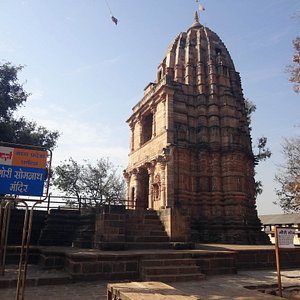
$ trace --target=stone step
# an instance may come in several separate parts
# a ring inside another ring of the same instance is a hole
[[[168,242],[127,242],[126,244],[128,249],[137,249],[141,250],[154,249],[170,249],[172,248],[172,244]]]
[[[143,211],[137,210],[127,210],[126,212],[126,216],[140,216],[149,215],[153,215],[157,216],[157,211],[153,210],[141,210]]]
[[[44,239],[46,240],[39,240],[39,245],[46,246],[71,246],[72,244],[72,240],[58,239],[52,239],[54,240],[48,239]]]
[[[195,266],[195,260],[191,258],[178,258],[180,259],[174,258],[176,259],[164,259],[166,260],[151,259],[143,260],[142,262],[142,266],[145,267],[151,267],[158,266],[156,267],[167,266],[182,266],[180,265],[187,266]]]
[[[170,265],[168,266],[161,266],[145,267],[142,269],[143,273],[143,275],[147,276],[158,275],[178,275],[191,274],[200,273],[199,267],[195,265],[182,265],[178,266]]]
[[[126,235],[126,241],[129,242],[169,242],[169,238],[166,236],[147,236],[138,235],[140,236],[134,235]]]
[[[165,282],[173,282],[192,281],[199,281],[205,279],[205,275],[201,273],[193,273],[191,274],[164,275],[157,275],[147,276],[143,277],[143,281]]]
[[[129,219],[130,220],[126,220],[126,224],[127,226],[138,225],[156,226],[163,226],[160,220],[147,219],[143,220]]]
[[[72,244],[74,248],[75,247],[78,248],[91,249],[93,246],[93,242],[90,240],[85,239],[81,240],[74,240]]]
[[[125,230],[125,234],[128,235],[136,235],[153,236],[168,236],[166,232],[163,230],[146,230],[136,230],[138,229],[132,230],[127,230],[129,229]]]
[[[126,230],[129,231],[139,231],[143,230],[152,231],[165,231],[165,230],[164,226],[160,223],[161,224],[146,224],[130,223],[131,224],[126,223]]]
[[[156,214],[126,214],[126,220],[146,220],[144,219],[153,220],[160,220],[158,215]]]
[[[146,260],[162,260],[181,259],[191,259],[191,253],[187,252],[175,251],[174,252],[162,253],[148,253],[143,256],[143,259]],[[172,246],[171,242],[170,245]]]
[[[79,220],[79,218],[77,217],[71,217],[65,216],[67,217],[62,219],[61,215],[59,218],[51,217],[52,218],[47,218],[46,220],[46,224],[52,224],[50,225],[55,224],[53,225],[62,224],[68,223],[73,224],[78,224]]]
[[[156,212],[152,212],[154,213],[148,213],[144,214],[144,219],[151,219],[160,220],[159,217]]]
[[[63,235],[69,234],[69,232],[74,232],[76,230],[76,226],[58,226],[51,228],[47,227],[42,230],[43,234],[44,235],[49,234],[54,236],[58,234]]]
[[[56,235],[55,235],[51,233],[52,234],[47,234],[43,235],[43,237],[39,239],[39,244],[41,241],[54,240],[66,240],[68,241],[73,240],[74,235],[73,234],[72,232],[67,232],[65,233],[59,233]]]

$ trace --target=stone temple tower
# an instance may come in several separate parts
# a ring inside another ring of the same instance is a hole
[[[180,33],[169,46],[164,58],[159,65],[155,81],[148,84],[144,90],[144,96],[133,108],[133,112],[128,121],[131,132],[129,162],[124,174],[127,181],[127,192],[128,208],[157,210],[166,228],[171,240],[192,240],[202,242],[244,243],[257,244],[266,242],[266,237],[261,231],[260,222],[257,216],[254,187],[254,157],[252,152],[250,132],[239,73],[235,69],[233,62],[226,47],[216,33],[200,24],[196,12],[193,25],[185,32]]]

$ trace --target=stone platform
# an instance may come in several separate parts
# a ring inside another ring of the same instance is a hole
[[[53,299],[70,299],[66,291],[70,289],[75,300],[74,291],[80,286],[82,290],[84,286],[103,286],[99,291],[104,298],[107,283],[137,281],[150,281],[141,277],[147,275],[149,270],[152,272],[154,267],[155,273],[162,269],[170,274],[155,274],[154,279],[160,278],[161,280],[149,280],[164,282],[185,293],[203,299],[275,299],[266,297],[273,297],[258,292],[255,290],[276,290],[277,283],[274,250],[274,246],[203,245],[197,245],[195,250],[156,250],[104,251],[89,249],[82,249],[67,247],[31,247],[32,253],[31,262],[28,269],[27,284],[27,293],[45,291],[45,299],[52,299],[46,297],[48,289],[51,295],[57,293],[66,293],[64,298],[53,296]],[[300,248],[281,250],[283,285],[295,286],[300,285]],[[7,291],[13,294],[16,287],[17,265],[7,264],[7,271],[4,277],[0,276],[0,300],[11,299]],[[193,268],[201,273],[196,273],[196,277],[187,278],[183,281],[180,277],[173,278],[174,264],[181,270],[182,265],[190,264]],[[17,258],[17,248],[8,251],[11,261]],[[246,298],[222,297],[223,295],[248,295]],[[82,299],[105,299],[96,297],[94,289],[94,298],[84,297],[79,290]],[[210,298],[210,295],[218,295],[219,298]],[[286,267],[295,269],[286,271]],[[256,294],[253,298],[248,296]],[[25,299],[35,299],[29,297]]]
[[[94,249],[84,249],[68,247],[31,247],[29,263],[38,266],[42,269],[50,271],[55,270],[64,271],[72,282],[87,280],[131,280],[174,282],[200,280],[209,275],[234,274],[241,270],[276,269],[274,246],[252,246],[199,244],[192,250],[155,249],[143,250],[113,251],[105,251]],[[293,249],[281,249],[280,252],[282,268],[292,268],[300,266],[300,248]],[[10,247],[7,252],[7,266],[18,263],[18,247]]]

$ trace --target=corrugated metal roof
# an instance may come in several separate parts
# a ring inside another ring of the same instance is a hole
[[[263,215],[259,216],[260,219],[263,225],[267,225],[284,224],[300,224],[300,213],[293,213],[291,214],[279,214],[267,215]]]

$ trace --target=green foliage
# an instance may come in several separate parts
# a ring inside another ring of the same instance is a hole
[[[254,161],[255,165],[257,165],[261,162],[271,157],[272,153],[271,152],[267,146],[267,137],[261,136],[263,137],[258,138],[257,143],[253,149],[259,151],[256,153],[254,153]],[[261,181],[257,180],[255,180],[255,194],[256,196],[262,194],[263,190],[263,185]]]
[[[102,204],[125,199],[124,198],[125,184],[122,176],[118,175],[116,167],[107,159],[102,158],[96,161],[96,165],[93,165],[87,161],[83,164],[80,164],[70,157],[69,160],[65,161],[59,166],[55,168],[55,174],[54,185],[61,191],[65,193],[69,196],[76,196],[79,203],[84,198],[86,202],[85,204],[89,206],[93,206],[97,204]]]
[[[258,152],[255,156],[255,161],[257,165],[260,161],[264,161],[269,158],[270,158],[272,153],[271,152],[267,146],[267,137],[266,137],[263,136],[258,139],[256,147],[257,147],[258,151]]]
[[[4,142],[42,146],[51,149],[55,147],[59,134],[56,130],[52,132],[42,126],[38,126],[35,122],[28,122],[23,117],[19,118],[14,118],[14,112],[22,105],[26,102],[30,94],[23,90],[23,85],[18,82],[18,72],[22,70],[24,66],[15,66],[8,62],[7,62],[0,65],[0,141]]]
[[[258,165],[261,161],[265,161],[266,159],[270,158],[272,154],[270,150],[267,146],[267,137],[261,136],[263,137],[258,138],[257,143],[254,147],[253,151],[257,151],[257,153],[254,153],[254,161],[255,165]],[[256,107],[255,103],[248,99],[244,99],[246,100],[244,101],[247,115],[247,118],[250,130],[251,130],[251,118],[252,114],[256,111]],[[261,181],[255,180],[255,196],[262,194],[263,190],[263,185]]]
[[[300,211],[300,137],[284,139],[283,149],[282,151],[285,159],[285,163],[279,167],[278,172],[275,177],[275,181],[279,184],[280,188],[276,189],[276,193],[278,197],[278,201],[273,202],[279,205],[285,212]]]
[[[76,196],[78,200],[79,201],[83,187],[80,180],[79,180],[83,166],[79,165],[76,161],[71,158],[69,158],[69,160],[64,162],[62,165],[55,168],[55,176],[54,185],[60,190],[66,193],[67,195]]]
[[[256,111],[256,107],[255,103],[250,100],[251,99],[246,98],[244,101],[247,115],[247,118],[249,126],[250,126],[251,122],[251,118],[252,114]],[[251,131],[251,127],[249,127],[250,129]]]

